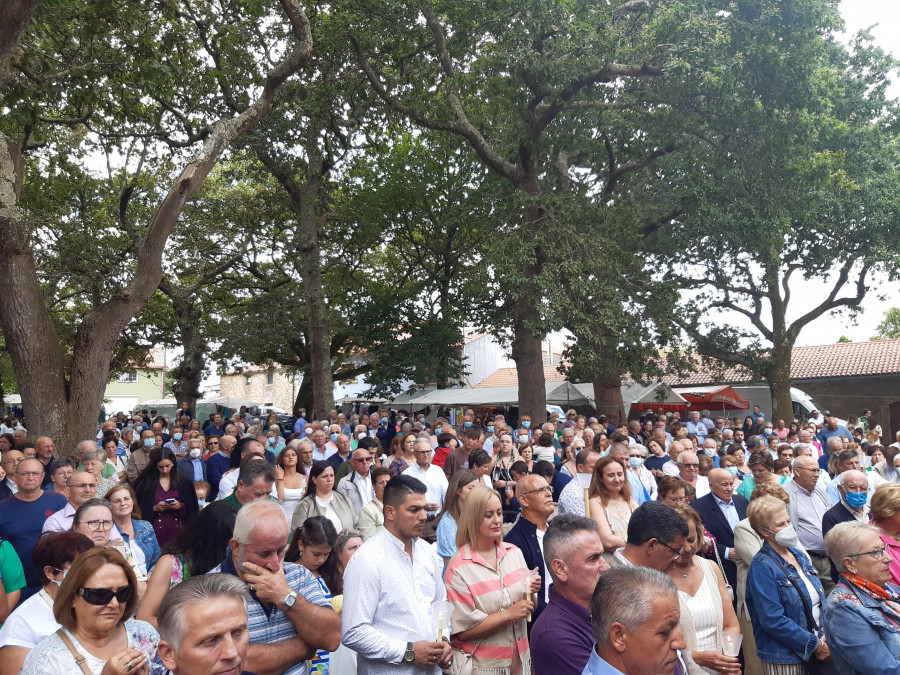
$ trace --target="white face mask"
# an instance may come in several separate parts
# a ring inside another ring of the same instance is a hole
[[[520,444],[524,444],[528,442],[528,436],[526,435],[521,435],[517,438]]]
[[[798,547],[799,541],[797,533],[791,524],[775,533],[770,530],[766,529],[770,534],[774,534],[774,540],[778,545],[788,547]]]
[[[201,457],[202,451],[199,449],[195,448],[190,450],[190,455],[191,459],[198,459]]]

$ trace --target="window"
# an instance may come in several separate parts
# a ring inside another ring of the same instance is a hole
[[[245,386],[249,386],[251,383],[251,376],[249,375],[245,375],[244,378]]]
[[[274,374],[270,372],[266,374],[266,384],[271,386],[274,382]]]
[[[137,371],[128,372],[119,374],[117,378],[117,382],[122,383],[136,383],[138,380],[138,375]]]

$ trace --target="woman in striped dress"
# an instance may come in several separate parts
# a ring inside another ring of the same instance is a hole
[[[472,672],[496,675],[526,675],[532,672],[526,620],[536,606],[532,595],[540,586],[540,579],[535,572],[530,579],[523,578],[528,571],[522,552],[514,546],[503,542],[503,515],[501,499],[497,491],[478,485],[467,496],[459,519],[456,542],[459,549],[450,562],[445,574],[448,600],[453,604],[451,643],[455,659],[472,658]]]

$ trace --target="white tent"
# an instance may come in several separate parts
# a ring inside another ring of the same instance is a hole
[[[411,408],[416,409],[428,406],[506,406],[519,405],[519,386],[497,387],[444,389],[425,392],[420,395],[412,398],[404,396],[394,400],[395,405],[399,402]],[[564,407],[592,405],[592,400],[586,396],[574,385],[568,382],[554,382],[545,384],[547,403]]]

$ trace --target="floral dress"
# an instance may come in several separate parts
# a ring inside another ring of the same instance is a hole
[[[313,659],[308,662],[308,669],[309,675],[328,675],[330,671],[329,669],[330,663],[330,652],[319,649]],[[334,598],[323,579],[319,576],[316,580],[325,599],[330,601]]]

